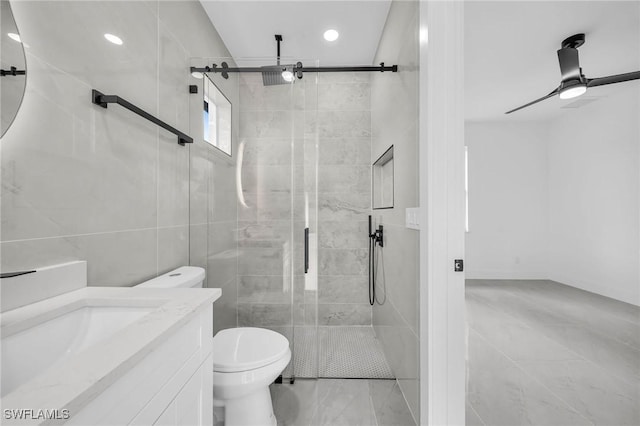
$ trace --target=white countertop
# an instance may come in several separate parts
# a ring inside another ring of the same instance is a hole
[[[148,354],[170,337],[172,333],[181,327],[221,296],[221,289],[174,288],[170,289],[127,287],[87,287],[0,314],[2,336],[19,332],[43,321],[43,317],[51,319],[82,306],[98,305],[103,306],[136,306],[156,307],[152,311],[112,336],[91,346],[20,386],[2,398],[2,409],[67,409],[72,413],[77,412],[131,369]]]

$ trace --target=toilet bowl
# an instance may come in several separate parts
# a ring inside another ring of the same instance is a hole
[[[274,415],[269,386],[282,372],[291,360],[291,353],[288,340],[283,335],[267,329],[248,327],[222,329],[213,338],[213,372],[214,418],[219,421],[223,420],[225,426],[275,426],[277,423]],[[183,288],[201,288],[205,277],[204,268],[185,266],[138,285],[142,287]]]
[[[279,333],[266,329],[246,327],[244,328],[232,328],[219,331],[213,338],[213,383],[214,407],[224,407],[225,426],[262,426],[277,425],[273,410],[269,387],[287,366],[291,358],[291,353],[288,340]]]

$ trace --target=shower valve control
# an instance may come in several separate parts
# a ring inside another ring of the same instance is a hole
[[[455,259],[454,262],[454,272],[462,272],[464,269],[464,264],[463,259]]]
[[[373,216],[369,215],[369,230],[368,234],[370,241],[373,245],[377,244],[381,247],[385,246],[384,245],[384,236],[383,225],[379,225],[377,230],[373,230],[373,222],[372,217]]]
[[[374,244],[378,244],[380,247],[384,247],[384,235],[383,226],[379,225],[378,229],[375,230],[370,236]]]

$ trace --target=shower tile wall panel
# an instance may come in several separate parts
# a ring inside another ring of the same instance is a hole
[[[418,308],[419,290],[419,232],[405,228],[405,208],[418,206],[418,82],[418,3],[411,1],[393,1],[375,61],[398,64],[399,72],[395,74],[373,74],[372,79],[371,99],[372,107],[372,160],[376,159],[393,144],[394,148],[394,209],[374,210],[375,221],[385,226],[385,247],[381,250],[377,291],[380,303],[373,308],[373,323],[376,334],[382,344],[386,357],[413,414],[419,424],[419,312]]]
[[[322,326],[358,326],[371,325],[371,308],[368,302],[368,218],[371,202],[371,99],[370,78],[368,74],[349,73],[319,74],[317,89],[317,112],[308,112],[307,129],[317,130],[318,164],[318,324]]]
[[[236,237],[207,238],[210,222],[219,228],[235,229],[236,215],[233,161],[212,154],[202,142],[201,99],[188,93],[187,86],[198,82],[187,73],[191,57],[226,57],[230,55],[198,2],[133,1],[113,2],[109,1],[73,2],[23,2],[11,4],[24,41],[30,45],[26,55],[29,79],[23,103],[14,123],[2,139],[1,242],[3,272],[38,267],[79,259],[88,260],[89,286],[130,286],[187,263],[218,268],[207,247],[215,240],[215,250],[235,256]],[[111,104],[106,110],[90,103],[91,88],[118,95],[194,137],[195,144],[183,147],[176,144],[176,137],[119,106]],[[223,295],[233,294],[221,323],[235,325],[236,268],[225,264],[221,275],[208,270],[209,285],[223,288]],[[125,43],[119,47],[104,40],[105,28],[121,37]],[[237,100],[233,84],[227,85],[226,95]],[[191,111],[196,102],[197,117]]]
[[[242,75],[240,87],[240,138],[245,144],[242,178],[243,194],[247,207],[240,205],[238,239],[240,252],[238,301],[239,305],[238,318],[241,325],[290,326],[289,313],[295,325],[371,325],[371,311],[367,299],[367,215],[370,210],[370,190],[371,125],[369,77],[355,74],[335,75],[310,76],[290,86],[264,87],[260,75]],[[317,234],[318,263],[315,267],[319,282],[318,290],[306,289],[302,265],[305,192],[308,196],[311,234]],[[325,283],[333,289],[330,295],[321,286]],[[284,307],[293,301],[292,312]],[[317,230],[314,214],[318,206]],[[289,286],[293,275],[294,292]]]

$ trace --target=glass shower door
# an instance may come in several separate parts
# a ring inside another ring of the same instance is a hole
[[[294,314],[294,371],[297,378],[318,378],[318,219],[317,196],[317,131],[316,127],[317,97],[317,75],[306,72],[303,78],[295,82],[293,89],[294,121],[294,179],[292,183],[294,208],[293,223],[297,251],[294,284],[293,310]],[[304,61],[307,66],[315,66],[313,61]]]
[[[238,73],[239,87],[239,113],[238,186],[238,321],[238,326],[268,328],[283,334],[291,343],[294,339],[293,320],[293,275],[294,267],[293,208],[291,184],[293,177],[293,136],[292,132],[293,114],[291,106],[292,84],[265,86],[260,73]],[[255,61],[242,61],[243,66],[260,66]],[[286,378],[294,374],[289,366],[283,374]]]
[[[251,326],[271,329],[286,336],[291,344],[292,361],[283,374],[284,379],[317,376],[316,339],[317,282],[312,278],[316,273],[316,231],[315,172],[309,150],[306,143],[307,129],[312,128],[305,113],[307,103],[305,82],[298,80],[290,83],[272,84],[273,79],[263,79],[262,73],[243,73],[238,75],[239,104],[237,110],[239,115],[238,148],[238,296],[237,300],[238,326]],[[241,61],[243,66],[261,66],[270,61],[246,61]]]

